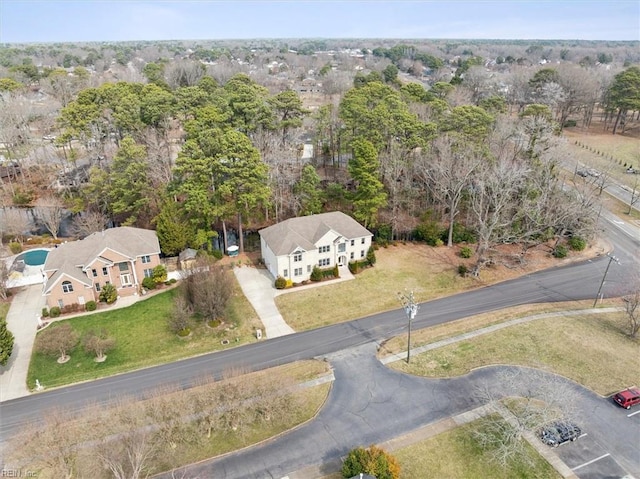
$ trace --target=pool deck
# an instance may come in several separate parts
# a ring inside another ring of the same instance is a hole
[[[10,271],[7,283],[7,287],[10,288],[39,284],[43,284],[44,280],[44,276],[43,265],[33,266],[25,264],[23,272],[11,271],[11,267],[13,266],[15,260],[26,253],[22,251],[20,254],[14,255],[6,258],[0,261],[5,261],[8,270]],[[49,251],[52,249],[42,248],[37,248],[40,249]]]

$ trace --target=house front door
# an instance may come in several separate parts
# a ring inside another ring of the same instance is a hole
[[[347,260],[345,255],[340,255],[338,258],[338,266],[343,266],[345,265]]]

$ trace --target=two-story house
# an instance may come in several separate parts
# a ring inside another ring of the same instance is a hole
[[[119,296],[129,296],[137,293],[144,277],[151,277],[153,268],[160,264],[160,247],[155,231],[129,227],[118,227],[94,233],[79,241],[62,244],[49,252],[43,268],[45,276],[44,293],[49,307],[62,307],[73,304],[82,305],[91,300],[97,301],[102,287],[108,283],[115,286]]]
[[[371,244],[372,234],[355,220],[342,212],[331,212],[321,214],[292,218],[260,230],[262,258],[267,268],[274,278],[281,276],[296,283],[309,279],[314,265],[324,269],[336,265],[345,266],[351,261],[364,260]]]

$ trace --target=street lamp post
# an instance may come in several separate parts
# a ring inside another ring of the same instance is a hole
[[[620,261],[614,256],[609,254],[606,255],[609,257],[609,261],[606,268],[600,285],[594,301],[593,307],[596,307],[597,303],[599,297],[605,282],[606,278],[608,272],[612,262],[614,261],[619,265],[620,265]]]
[[[399,301],[400,301],[407,316],[408,322],[408,334],[407,357],[406,362],[409,363],[410,361],[411,332],[412,321],[415,317],[419,308],[414,299],[413,291],[406,293],[397,293]]]

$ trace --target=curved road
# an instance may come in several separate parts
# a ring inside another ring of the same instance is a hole
[[[329,463],[345,455],[353,447],[380,443],[417,428],[473,409],[484,404],[482,391],[490,390],[495,398],[507,396],[544,397],[544,388],[557,387],[570,396],[577,420],[584,426],[585,418],[590,416],[587,433],[606,444],[616,445],[615,460],[631,472],[640,472],[640,460],[638,448],[640,417],[627,418],[625,411],[576,384],[550,374],[517,367],[490,367],[478,369],[467,375],[450,379],[428,379],[407,375],[383,366],[376,358],[376,345],[371,343],[331,355],[327,358],[334,367],[335,381],[327,403],[313,421],[275,440],[213,460],[205,461],[178,470],[174,477],[246,479],[281,478],[308,465]],[[159,477],[171,479],[171,472]]]
[[[0,442],[6,441],[23,423],[40,419],[47,409],[56,407],[79,408],[88,403],[101,403],[128,395],[137,396],[166,384],[177,384],[186,388],[205,375],[220,377],[224,371],[241,366],[254,370],[262,369],[297,360],[318,357],[385,339],[406,330],[406,318],[403,310],[395,310],[352,321],[272,339],[222,352],[214,353],[99,380],[66,387],[0,403]],[[595,260],[547,270],[488,287],[432,301],[422,304],[414,323],[416,329],[462,318],[471,315],[522,304],[594,298],[609,260],[604,257]],[[615,253],[622,266],[611,265],[603,291],[605,295],[619,295],[625,292],[632,274],[638,271],[637,259],[640,248],[640,236],[636,229],[630,228],[603,214],[603,219],[607,226],[607,235],[615,247]]]

